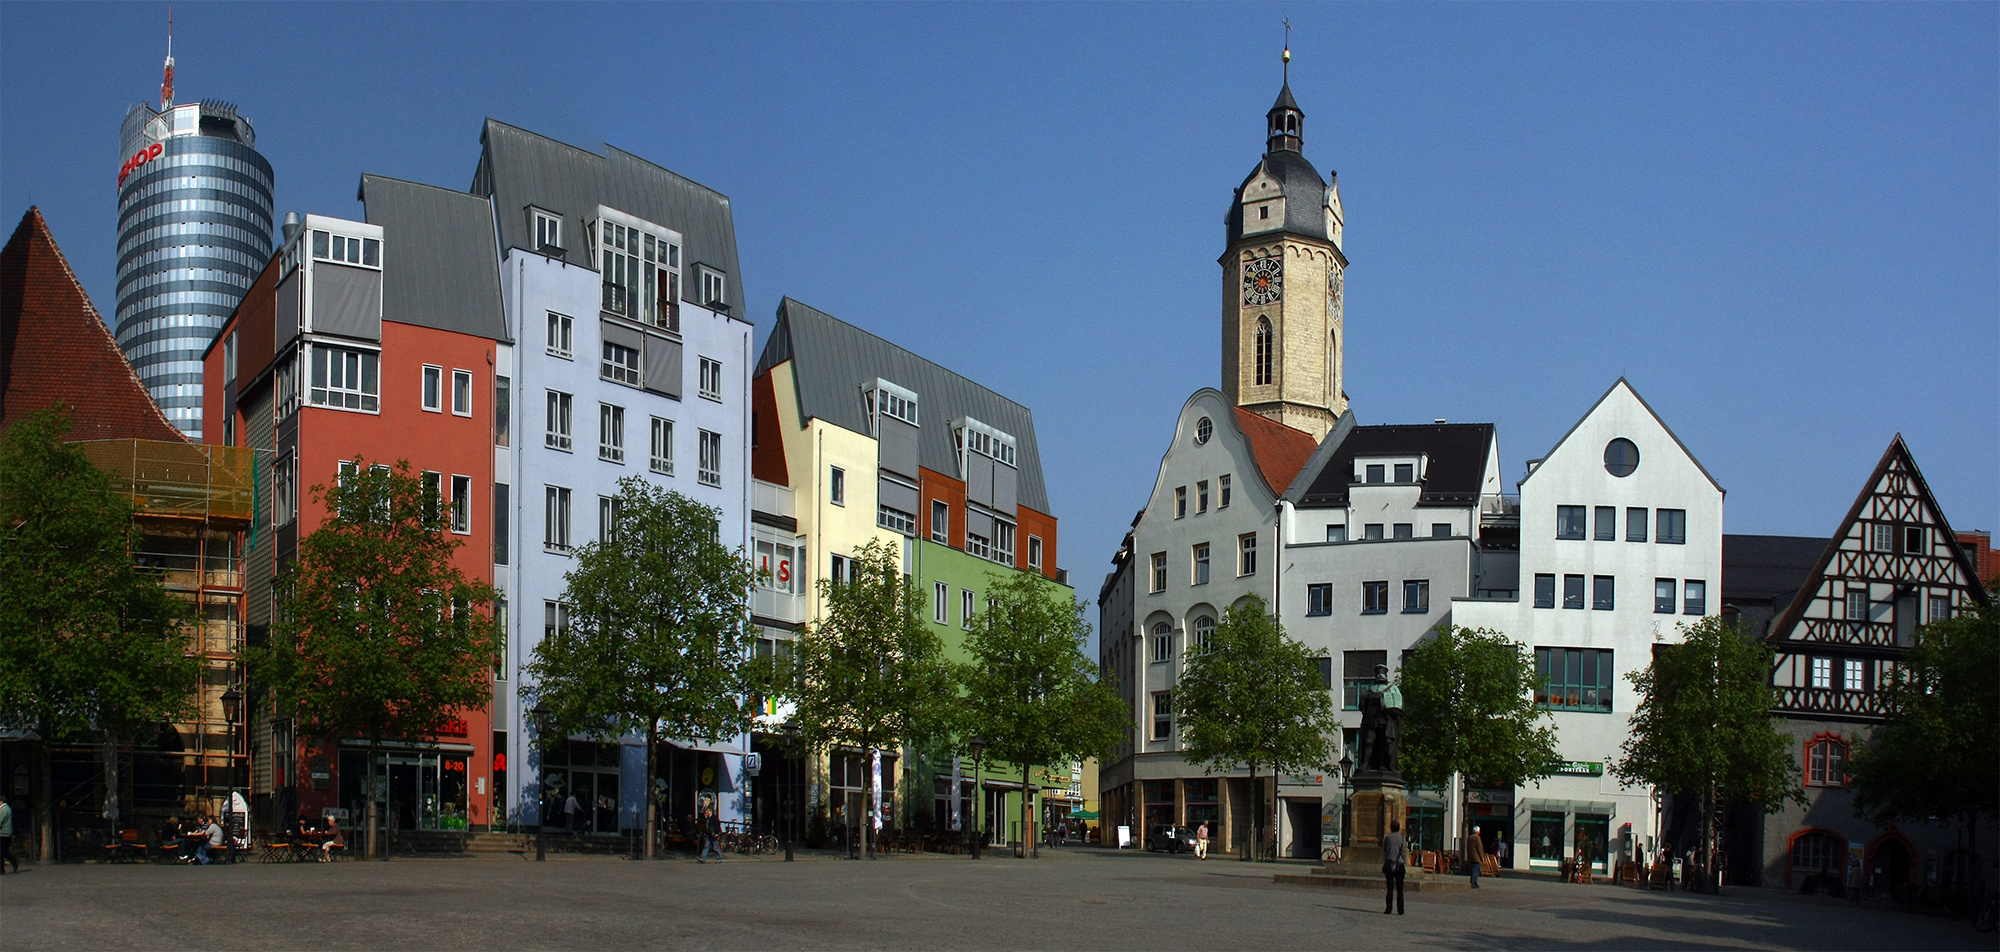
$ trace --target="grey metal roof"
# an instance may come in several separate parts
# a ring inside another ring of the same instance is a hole
[[[1284,150],[1268,152],[1237,188],[1226,218],[1227,240],[1233,242],[1242,234],[1242,188],[1267,169],[1280,183],[1287,203],[1283,232],[1326,241],[1332,240],[1327,230],[1325,208],[1329,183],[1301,153]]]
[[[1307,487],[1294,501],[1303,508],[1342,508],[1348,506],[1356,456],[1424,454],[1429,457],[1418,505],[1471,506],[1478,504],[1485,470],[1497,432],[1492,423],[1352,426],[1316,472],[1302,473],[1294,482],[1294,490],[1302,483]]]
[[[383,318],[395,322],[432,327],[502,341],[509,340],[500,290],[498,262],[492,245],[493,217],[488,200],[457,191],[365,173],[356,197],[364,203],[367,222],[384,228]]]
[[[858,433],[869,433],[862,393],[863,386],[880,378],[917,393],[920,409],[919,464],[943,474],[959,475],[948,423],[965,415],[1015,436],[1018,456],[1018,500],[1021,505],[1052,516],[1042,471],[1031,410],[946,368],[875,335],[788,297],[780,302],[774,327],[755,370],[758,375],[790,359],[793,363],[801,419],[818,418]]]
[[[1826,537],[1809,537],[1726,534],[1722,536],[1722,596],[1725,601],[1769,602],[1777,598],[1780,606],[1786,604],[1811,575],[1816,563],[1832,541]]]
[[[677,231],[683,236],[683,287],[691,286],[693,264],[700,263],[725,273],[731,314],[747,321],[730,198],[635,155],[607,145],[604,156],[490,118],[482,130],[482,154],[471,192],[493,198],[501,248],[535,249],[529,205],[563,217],[564,260],[586,268],[596,267],[589,249],[584,246],[584,225],[601,204]]]

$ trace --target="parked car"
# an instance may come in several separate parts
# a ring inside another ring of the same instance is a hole
[[[1151,826],[1147,833],[1145,847],[1147,851],[1163,851],[1172,853],[1193,852],[1195,847],[1195,833],[1186,826]]]

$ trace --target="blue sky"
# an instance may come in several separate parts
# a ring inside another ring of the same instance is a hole
[[[1346,386],[1361,422],[1493,421],[1511,483],[1619,376],[1627,376],[1727,490],[1727,532],[1826,535],[1834,530],[1893,434],[1903,433],[1955,527],[2000,525],[2000,437],[1994,383],[2000,356],[2000,6],[1985,4],[704,5],[182,4],[176,6],[178,96],[238,102],[277,171],[279,210],[359,216],[354,190],[364,171],[466,188],[487,115],[594,149],[609,141],[732,196],[750,317],[764,331],[786,293],[958,370],[1032,408],[1060,533],[1060,560],[1089,599],[1155,473],[1179,408],[1194,389],[1219,384],[1222,212],[1262,152],[1263,115],[1278,90],[1282,16],[1295,23],[1292,87],[1307,116],[1305,153],[1322,171],[1337,170],[1348,217]],[[0,5],[0,212],[10,224],[37,203],[100,309],[111,306],[119,122],[130,103],[157,97],[166,5]]]

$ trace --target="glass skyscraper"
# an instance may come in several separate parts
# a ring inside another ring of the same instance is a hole
[[[230,104],[212,101],[178,105],[171,103],[171,58],[160,109],[146,102],[133,107],[123,123],[119,202],[116,338],[131,365],[169,420],[194,440],[202,437],[202,368],[199,357],[270,258],[273,248],[273,174],[270,164],[255,150],[253,126]]]

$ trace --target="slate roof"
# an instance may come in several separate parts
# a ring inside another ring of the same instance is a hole
[[[1244,433],[1264,479],[1274,496],[1282,495],[1313,454],[1318,445],[1310,434],[1271,420],[1239,406],[1235,408],[1238,427]]]
[[[779,305],[776,322],[754,372],[760,375],[788,360],[793,363],[800,419],[817,418],[861,434],[872,433],[865,416],[862,387],[880,378],[915,392],[920,403],[919,465],[957,478],[959,472],[952,444],[949,422],[967,415],[1016,437],[1018,471],[1017,494],[1020,505],[1051,515],[1031,412],[1024,406],[953,371],[864,330],[786,296]]]
[[[73,425],[67,438],[74,441],[135,438],[180,443],[191,442],[164,417],[136,375],[54,241],[38,208],[31,206],[0,254],[0,429],[60,401],[69,406]]]
[[[1425,454],[1429,457],[1418,506],[1472,506],[1478,503],[1486,467],[1497,432],[1493,423],[1355,426],[1320,467],[1296,502],[1303,508],[1343,508],[1349,504],[1349,486],[1353,483],[1354,462],[1357,457]]]
[[[1725,602],[1775,603],[1781,608],[1809,579],[1818,560],[1831,542],[1828,538],[1812,537],[1724,534],[1722,562],[1723,571],[1722,596]]]
[[[383,227],[388,250],[383,260],[383,319],[503,341],[509,340],[501,296],[498,261],[493,251],[494,222],[491,202],[475,195],[377,175],[363,175],[357,196],[365,205],[366,221]]]
[[[1281,184],[1286,201],[1286,214],[1282,232],[1325,241],[1332,240],[1327,230],[1325,207],[1329,183],[1301,153],[1284,150],[1267,153],[1238,186],[1226,216],[1226,242],[1235,242],[1242,234],[1242,188],[1267,169]]]
[[[635,155],[607,145],[603,156],[490,118],[482,130],[482,155],[470,192],[493,197],[501,247],[535,250],[529,205],[563,217],[564,261],[594,269],[593,257],[584,242],[584,224],[601,204],[680,232],[683,237],[683,282],[694,281],[693,264],[705,264],[724,273],[732,315],[743,317],[744,298],[730,198]]]

